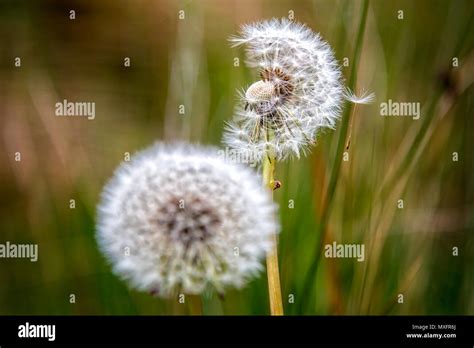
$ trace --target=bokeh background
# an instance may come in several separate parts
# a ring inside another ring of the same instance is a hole
[[[245,67],[243,49],[231,49],[226,38],[236,33],[242,23],[294,14],[296,20],[306,23],[332,45],[339,62],[348,56],[350,65],[341,69],[353,88],[375,91],[377,101],[370,106],[347,107],[337,129],[322,134],[312,152],[305,158],[279,163],[276,176],[284,185],[274,195],[280,206],[282,228],[279,247],[283,297],[287,314],[474,314],[474,203],[473,158],[474,3],[470,0],[441,1],[437,0],[369,1],[362,41],[357,40],[366,1],[205,0],[201,1],[21,1],[0,2],[0,203],[0,243],[39,243],[39,259],[36,264],[26,260],[0,259],[0,315],[35,314],[188,314],[189,308],[173,300],[162,300],[131,290],[113,274],[97,248],[94,237],[96,207],[102,187],[127,152],[133,153],[158,140],[181,139],[220,146],[224,123],[232,117],[237,90],[253,82],[257,73]],[[203,297],[205,314],[269,314],[265,273],[240,291],[229,290],[223,300],[210,293]],[[335,241],[339,243],[365,243],[366,261],[321,258],[321,245]],[[96,102],[96,119],[56,117],[54,105],[62,100]],[[389,100],[419,102],[422,108],[420,120],[403,117],[380,117],[380,103]],[[21,67],[15,67],[15,57],[21,57]],[[123,66],[125,57],[130,57],[130,67]],[[185,105],[185,115],[179,114],[179,105]],[[21,162],[15,161],[15,152],[21,152]],[[342,151],[347,152],[349,161],[342,161]],[[76,19],[70,20],[70,10],[75,10]],[[459,248],[459,256],[453,256],[453,247]],[[76,303],[70,303],[70,294],[75,294]],[[350,149],[344,148],[350,133]],[[76,202],[75,209],[70,209],[70,199]],[[453,58],[458,57],[459,66],[453,66]],[[453,152],[458,153],[458,161],[453,161]],[[403,198],[403,210],[397,206]]]

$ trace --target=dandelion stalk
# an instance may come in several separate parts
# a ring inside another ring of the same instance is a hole
[[[270,238],[271,240],[271,248],[266,257],[268,285],[270,307],[271,315],[284,315],[282,300],[278,260],[278,253],[277,249],[278,243],[276,234],[272,234]],[[263,176],[264,186],[268,188],[272,192],[273,192],[275,181],[274,176],[276,161],[275,156],[268,152],[263,162]]]

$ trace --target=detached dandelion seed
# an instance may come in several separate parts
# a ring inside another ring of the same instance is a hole
[[[346,89],[345,94],[345,98],[349,101],[355,104],[372,104],[375,99],[375,94],[364,90],[358,95],[357,95],[349,89]]]
[[[275,219],[276,206],[272,201],[269,193],[261,187],[258,177],[249,169],[239,165],[228,163],[220,159],[215,148],[181,144],[173,146],[158,143],[134,156],[130,162],[124,162],[116,171],[113,177],[105,187],[98,209],[98,225],[97,238],[100,248],[111,264],[115,273],[135,288],[163,297],[169,297],[180,292],[188,294],[200,294],[209,286],[221,293],[227,286],[240,288],[262,269],[261,260],[270,247],[269,236],[278,231],[279,227]]]

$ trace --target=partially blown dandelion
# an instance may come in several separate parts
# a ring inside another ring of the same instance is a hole
[[[329,45],[318,35],[304,25],[284,19],[274,19],[248,25],[244,25],[240,36],[230,38],[234,46],[247,45],[248,66],[260,69],[260,80],[252,84],[246,91],[241,93],[242,104],[237,109],[233,122],[228,125],[224,140],[228,145],[243,156],[260,162],[267,153],[272,153],[277,160],[284,159],[291,155],[298,157],[314,142],[317,132],[325,128],[333,128],[340,114],[343,100],[347,99],[357,103],[359,99],[351,94],[349,98],[344,88],[340,68]]]
[[[341,112],[343,99],[346,99],[354,103],[369,103],[373,98],[373,94],[358,97],[344,88],[342,76],[339,66],[329,45],[315,33],[304,25],[284,19],[274,19],[243,26],[240,36],[231,37],[232,46],[246,45],[247,62],[250,67],[259,69],[260,80],[249,86],[246,91],[240,93],[242,103],[237,108],[233,122],[229,123],[223,141],[240,156],[254,162],[262,162],[264,185],[272,190],[279,187],[280,183],[274,179],[275,163],[292,155],[298,157],[314,142],[317,134],[323,128],[334,128]],[[279,275],[276,237],[272,239],[271,251],[267,255],[267,272],[271,315],[283,315],[283,308]]]
[[[105,188],[99,208],[99,219],[97,237],[100,247],[112,265],[115,273],[130,283],[135,288],[166,297],[179,291],[191,294],[199,294],[208,286],[212,286],[221,293],[226,286],[241,287],[250,278],[261,270],[261,260],[270,246],[269,237],[279,229],[274,217],[276,208],[269,194],[261,186],[257,176],[247,168],[226,162],[220,159],[215,148],[199,147],[182,144],[174,147],[158,143],[121,165]]]

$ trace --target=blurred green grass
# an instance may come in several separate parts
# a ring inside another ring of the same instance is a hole
[[[180,139],[219,145],[225,120],[230,120],[236,100],[235,91],[252,82],[255,72],[245,67],[243,50],[230,48],[227,39],[244,22],[288,15],[290,10],[331,44],[339,61],[354,54],[362,1],[149,1],[84,3],[47,0],[42,2],[3,2],[0,6],[0,36],[4,42],[0,52],[1,96],[0,241],[39,243],[40,257],[36,264],[23,260],[0,260],[0,314],[187,314],[186,306],[133,291],[113,275],[97,249],[94,237],[96,204],[102,187],[126,152],[133,153],[159,139]],[[342,162],[328,217],[326,241],[366,244],[366,261],[321,259],[316,279],[307,276],[320,235],[324,195],[337,160],[336,149],[341,129],[323,134],[310,155],[301,159],[278,164],[277,177],[284,185],[275,195],[281,211],[280,260],[285,311],[289,314],[474,314],[473,165],[473,87],[474,7],[470,0],[444,1],[371,1],[355,87],[375,91],[377,103],[355,109],[349,162]],[[214,294],[204,296],[205,314],[268,314],[268,300],[264,274],[241,291],[229,290],[222,301]],[[54,103],[63,99],[96,101],[96,119],[92,121],[54,118]],[[379,117],[379,103],[389,99],[420,102],[423,110],[420,120]],[[22,68],[13,67],[14,56],[22,58]],[[123,68],[123,57],[131,57],[131,68]],[[309,293],[303,297],[304,283],[313,284]],[[67,18],[70,9],[76,9],[76,21]],[[22,162],[13,161],[15,151],[22,152]],[[451,63],[458,56],[461,66],[452,70]],[[186,115],[178,115],[178,105],[185,104]],[[460,162],[451,161],[452,152],[459,152]],[[397,304],[396,295],[404,293],[404,304]],[[452,246],[459,246],[459,256],[452,257]],[[185,20],[178,20],[178,10],[185,10]],[[404,20],[397,20],[397,10],[404,10]],[[76,199],[76,209],[69,209],[69,199]],[[69,304],[69,294],[76,294],[76,304]],[[403,198],[405,207],[398,211],[397,200]],[[295,305],[287,301],[289,294],[295,295]],[[342,68],[348,80],[351,66]],[[240,67],[233,66],[235,56],[240,59]]]

